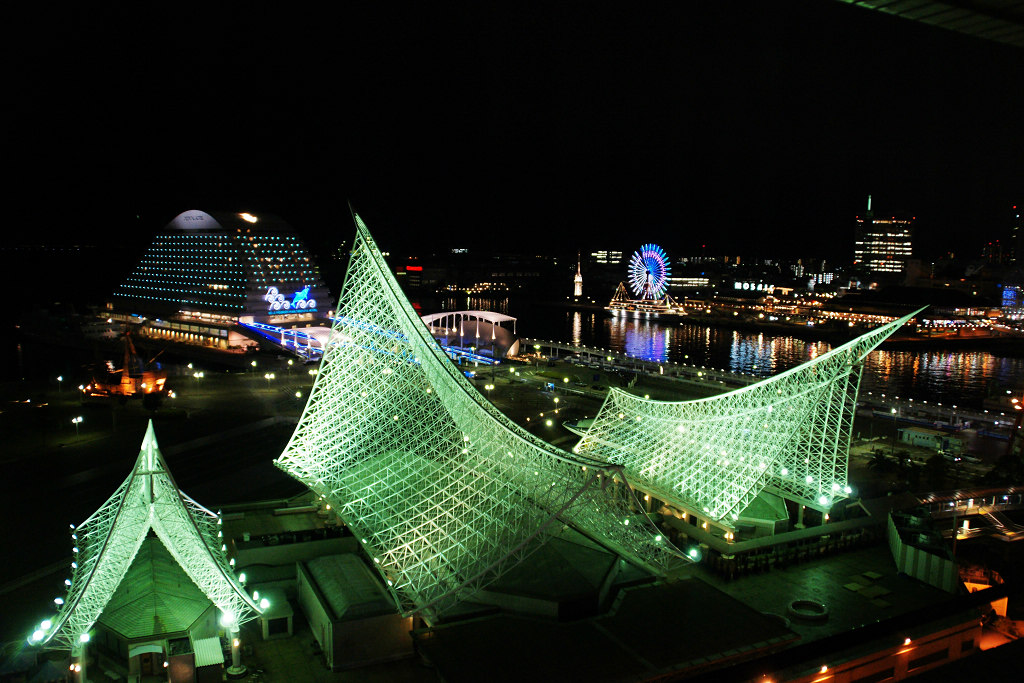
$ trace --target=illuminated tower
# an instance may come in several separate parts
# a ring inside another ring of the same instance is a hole
[[[581,271],[580,257],[578,252],[577,272],[574,277],[574,292],[573,296],[578,298],[582,296],[582,283],[583,281]]]

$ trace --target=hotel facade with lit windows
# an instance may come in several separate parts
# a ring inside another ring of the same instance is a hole
[[[135,335],[232,352],[255,350],[261,342],[279,340],[281,346],[295,345],[295,333],[269,334],[268,330],[320,327],[329,319],[330,296],[314,260],[295,231],[279,217],[244,213],[209,213],[192,209],[181,213],[156,234],[139,262],[117,288],[107,306],[107,316],[112,322],[137,325]]]

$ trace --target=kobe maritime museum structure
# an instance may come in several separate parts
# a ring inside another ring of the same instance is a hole
[[[328,344],[302,416],[275,464],[326,503],[353,534],[352,552],[361,554],[397,614],[418,617],[428,630],[456,620],[461,604],[486,598],[488,588],[534,552],[544,538],[574,532],[650,576],[665,578],[700,557],[678,548],[645,508],[644,490],[717,526],[733,529],[752,500],[766,491],[824,512],[852,493],[846,481],[846,458],[864,356],[915,314],[893,321],[785,373],[716,397],[682,402],[650,401],[614,389],[576,447],[566,451],[532,434],[494,408],[448,357],[408,302],[362,220],[355,214],[356,238]],[[272,605],[244,589],[218,516],[180,493],[160,456],[151,426],[133,473],[103,507],[71,531],[75,557],[65,595],[56,599],[57,614],[41,623],[28,639],[33,644],[72,651],[74,666],[85,666],[87,644],[119,619],[117,592],[151,530],[205,597],[196,596],[197,610],[180,621],[193,640],[217,639],[218,623],[231,638],[232,662],[226,674],[242,674],[237,633],[242,622],[260,617]],[[130,282],[157,302],[160,295],[179,320],[211,318],[209,326],[250,325],[282,315],[294,324],[315,319],[315,269],[292,274],[287,264],[305,251],[286,231],[227,229],[221,223],[191,231],[184,217],[209,215],[188,211],[158,237]],[[971,616],[968,630],[937,636],[948,649],[916,659],[920,667],[937,665],[951,656],[947,639],[974,638],[981,622]],[[184,269],[187,257],[196,265],[176,282],[164,273]],[[688,670],[689,663],[674,662],[668,670]]]

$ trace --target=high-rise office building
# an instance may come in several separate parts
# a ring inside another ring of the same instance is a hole
[[[615,250],[601,250],[591,252],[591,262],[595,264],[610,264],[617,265],[623,263],[623,252]]]
[[[866,214],[857,217],[853,264],[866,266],[871,272],[895,274],[902,273],[906,270],[907,261],[912,255],[912,236],[913,218],[902,218],[894,216],[886,218],[876,218],[873,213],[871,196],[869,194]]]
[[[1015,264],[1024,263],[1024,222],[1021,217],[1021,208],[1017,205],[1012,205],[1010,237],[1008,241],[1007,250],[1008,262]]]

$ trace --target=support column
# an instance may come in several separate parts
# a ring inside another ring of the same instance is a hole
[[[798,516],[794,528],[799,529],[805,528],[804,519],[804,512],[805,506],[801,504],[798,509]]]
[[[69,680],[75,683],[87,683],[86,660],[86,645],[82,645],[72,650],[72,659],[70,667],[70,673]]]
[[[239,626],[237,624],[230,626],[229,635],[231,639],[231,649],[232,663],[227,669],[227,677],[233,679],[241,678],[247,675],[247,668],[241,661],[240,636]]]

